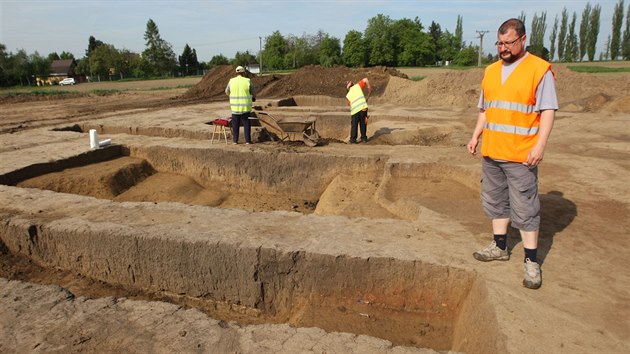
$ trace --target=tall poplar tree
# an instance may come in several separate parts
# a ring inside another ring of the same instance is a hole
[[[565,61],[565,49],[567,40],[568,18],[568,10],[564,7],[561,16],[561,23],[559,31],[558,40],[558,57],[560,61]]]
[[[601,8],[599,4],[593,7],[591,11],[591,17],[589,21],[589,28],[587,50],[587,54],[589,61],[593,61],[595,56],[596,46],[599,32],[600,28],[600,20]]]
[[[532,22],[530,34],[530,42],[529,51],[534,54],[542,58],[548,59],[546,53],[544,46],[544,37],[546,30],[546,12],[542,12],[542,13],[539,17],[535,12]]]
[[[456,52],[462,49],[463,45],[463,17],[460,15],[458,15],[457,20],[456,28],[455,30],[454,37],[456,47],[454,48]]]
[[[615,6],[613,16],[612,25],[612,29],[610,47],[610,56],[611,60],[616,60],[620,53],[621,43],[621,29],[623,22],[624,0],[620,0]]]
[[[550,42],[549,55],[549,60],[553,60],[555,54],[556,46],[556,42],[558,30],[558,24],[559,20],[557,15],[556,14],[555,18],[551,33],[549,38]]]
[[[630,60],[630,5],[629,3],[628,8],[626,15],[626,24],[625,29],[623,34],[623,38],[621,44],[621,54],[623,59],[626,60]]]
[[[570,62],[576,61],[579,52],[577,35],[575,31],[576,22],[577,20],[577,16],[576,12],[573,12],[571,23],[569,26],[569,32],[567,36],[566,42],[565,55],[565,61]]]
[[[589,1],[586,5],[582,13],[582,15],[579,32],[579,61],[582,61],[586,54],[588,41],[588,34],[590,31],[590,20],[592,8]]]

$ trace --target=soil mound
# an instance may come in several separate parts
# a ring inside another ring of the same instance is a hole
[[[381,98],[382,101],[404,105],[445,106],[466,107],[476,106],[479,96],[480,85],[483,75],[483,69],[471,69],[469,70],[448,72],[443,74],[432,75],[421,81],[415,81],[399,78],[392,78],[385,92]]]
[[[258,92],[258,97],[265,98],[283,98],[298,95],[325,95],[335,97],[342,97],[346,95],[345,82],[350,81],[356,82],[367,76],[373,88],[373,95],[379,95],[383,94],[391,77],[407,78],[407,76],[395,69],[381,66],[367,68],[353,69],[341,66],[326,68],[319,66],[312,65],[301,68],[292,74],[278,75],[250,76],[251,80]],[[208,72],[199,83],[185,93],[182,98],[192,100],[209,99],[207,100],[225,99],[225,88],[230,79],[235,76],[235,66],[230,65],[216,66]]]
[[[200,82],[187,91],[182,97],[183,99],[192,100],[226,100],[225,89],[230,79],[236,75],[235,70],[236,66],[228,65],[221,65],[213,68],[206,73]],[[278,77],[273,75],[260,77],[249,74],[247,75],[259,92],[261,88],[278,79]]]
[[[476,107],[479,98],[481,81],[483,77],[483,69],[477,68],[463,71],[454,71],[442,74],[433,75],[421,81],[417,82],[400,78],[392,78],[381,98],[382,102],[405,105],[450,106],[467,108]],[[575,72],[562,65],[552,66],[556,76],[557,94],[561,110],[594,112],[604,110],[620,112],[630,112],[630,108],[627,89],[630,85],[630,75],[617,76],[613,81],[609,78],[603,79],[597,75]]]
[[[564,107],[570,110],[592,112],[603,110],[607,110],[630,113],[630,105],[628,105],[628,87],[630,87],[630,75],[607,76],[615,74],[597,74],[581,73],[575,72],[561,65],[551,66],[556,74],[558,98],[562,109]],[[604,79],[599,75],[607,75]]]
[[[383,94],[391,77],[396,77],[407,78],[407,76],[395,69],[381,66],[353,69],[342,66],[338,66],[330,68],[324,68],[320,66],[311,65],[303,67],[292,74],[283,76],[278,80],[259,90],[260,96],[269,98],[284,97],[298,95],[324,95],[334,97],[344,97],[346,94],[346,81],[356,82],[366,77],[368,78],[373,89],[372,95],[379,96]]]
[[[406,75],[395,69],[382,66],[354,69],[341,66],[330,68],[312,65],[301,68],[292,74],[280,75],[250,76],[260,98],[284,98],[299,95],[322,95],[334,97],[342,97],[346,94],[345,81],[356,81],[368,77],[373,87],[373,96],[379,96],[381,102],[405,105],[446,106],[469,108],[477,106],[484,69],[478,68],[432,75],[421,81],[411,81]],[[603,79],[594,74],[574,72],[563,65],[552,65],[556,76],[557,91],[561,110],[594,112],[604,110],[620,112],[630,112],[630,108],[627,90],[630,85],[630,75],[619,75],[612,80],[607,77]],[[226,100],[224,90],[228,82],[235,74],[235,65],[216,66],[206,74],[200,82],[185,93],[182,98],[192,100]]]

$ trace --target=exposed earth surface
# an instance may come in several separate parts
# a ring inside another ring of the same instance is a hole
[[[56,89],[57,95],[0,95],[0,352],[58,352],[379,353],[486,352],[621,353],[630,352],[630,246],[625,235],[630,227],[630,73],[580,74],[555,64],[560,107],[544,160],[539,169],[542,215],[539,252],[544,284],[537,291],[522,287],[523,249],[518,230],[509,230],[510,261],[478,263],[471,254],[491,242],[490,226],[479,203],[480,158],[468,155],[465,148],[475,123],[482,70],[422,70],[379,67],[362,69],[306,67],[291,74],[251,76],[259,94],[252,120],[254,145],[225,144],[231,133],[209,123],[230,116],[224,89],[235,70],[232,66],[215,67],[202,78],[89,83]],[[373,84],[367,143],[348,145],[350,122],[344,83],[365,77]],[[299,132],[280,137],[274,129],[300,126],[301,121],[319,132],[318,146],[307,146]],[[91,150],[88,136],[91,129],[112,142]]]

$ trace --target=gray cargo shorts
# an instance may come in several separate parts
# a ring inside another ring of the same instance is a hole
[[[484,156],[482,164],[481,201],[484,212],[490,219],[511,219],[512,225],[517,228],[524,231],[538,231],[540,226],[540,202],[538,194],[538,184],[537,167],[531,169],[522,163],[512,162],[501,162]]]

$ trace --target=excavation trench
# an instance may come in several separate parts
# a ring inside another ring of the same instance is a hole
[[[397,259],[390,257],[362,257],[328,253],[299,246],[293,249],[226,239],[219,230],[230,230],[229,225],[210,232],[205,238],[193,238],[177,229],[161,234],[138,230],[116,220],[69,225],[60,220],[39,219],[35,216],[5,217],[0,232],[2,246],[17,256],[27,257],[40,266],[70,271],[115,286],[143,292],[153,297],[200,308],[219,318],[247,323],[281,323],[375,336],[398,344],[445,350],[474,350],[494,348],[496,344],[482,338],[496,330],[491,319],[479,326],[475,321],[489,311],[484,289],[474,273],[458,268],[414,260]],[[472,188],[460,181],[457,170],[428,165],[422,168],[387,164],[386,159],[378,156],[365,157],[329,156],[261,151],[179,148],[157,146],[129,147],[115,145],[62,160],[31,166],[0,176],[0,184],[25,188],[34,188],[74,194],[78,204],[102,203],[97,199],[106,199],[108,209],[116,202],[155,202],[144,206],[149,209],[161,201],[260,212],[283,210],[311,214],[408,219],[416,218],[418,207],[447,212],[445,205],[432,205],[432,196],[405,193],[405,185],[394,181],[441,183],[445,195],[457,189],[457,195],[472,193]],[[349,178],[358,181],[362,195],[343,195],[343,184]],[[284,230],[266,230],[273,234],[282,234]],[[360,207],[352,206],[356,201],[362,202]]]
[[[260,106],[251,114],[252,138],[255,143],[279,139],[274,133],[267,130],[258,118],[263,112],[278,120],[315,119],[314,125],[320,138],[320,145],[330,142],[344,142],[348,140],[350,129],[350,116],[343,100],[325,96],[296,96],[290,98],[268,102],[264,107]],[[417,110],[406,115],[391,115],[386,112],[370,111],[367,131],[370,145],[454,146],[454,136],[460,134],[465,127],[453,120],[452,115],[428,107],[424,115],[431,118],[419,119]],[[71,131],[86,133],[93,128],[100,135],[122,134],[174,138],[180,137],[190,139],[223,141],[224,137],[220,135],[213,135],[212,120],[217,119],[227,119],[224,112],[218,113],[210,111],[201,123],[197,118],[184,119],[177,121],[170,119],[169,113],[165,112],[163,117],[156,117],[156,123],[151,125],[133,125],[126,119],[109,119],[106,124],[87,122],[79,123],[75,125],[58,128],[55,130]],[[302,133],[289,132],[290,141],[294,143],[302,142]],[[226,130],[227,138],[231,141],[230,127]],[[244,143],[244,135],[241,128],[240,141]]]

